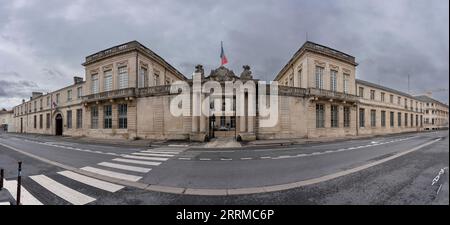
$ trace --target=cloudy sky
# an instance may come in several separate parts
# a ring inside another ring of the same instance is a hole
[[[58,89],[71,83],[74,75],[85,76],[81,64],[85,56],[109,47],[133,40],[137,40],[156,52],[187,76],[191,76],[195,64],[203,64],[207,72],[220,65],[220,41],[224,41],[224,49],[229,61],[228,67],[240,74],[243,64],[251,65],[254,76],[263,80],[271,80],[304,42],[308,32],[308,39],[355,56],[358,62],[357,73],[358,78],[388,86],[403,91],[408,91],[407,76],[411,77],[410,88],[413,94],[443,88],[448,90],[432,93],[435,98],[448,103],[449,61],[449,0],[443,0],[382,0],[282,1],[170,1],[166,0],[160,1],[83,0],[73,1],[45,0],[0,0],[0,106],[9,108],[20,102],[22,98],[28,98],[32,91],[49,91]]]

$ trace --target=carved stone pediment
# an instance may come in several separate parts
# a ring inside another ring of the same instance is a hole
[[[237,77],[232,70],[230,70],[227,68],[223,66],[221,66],[218,68],[213,70],[212,69],[210,74],[207,78],[211,79],[209,80],[220,81],[232,81],[236,80]]]

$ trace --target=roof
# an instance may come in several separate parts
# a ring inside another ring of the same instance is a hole
[[[95,53],[87,56],[86,55],[85,62],[81,65],[85,66],[99,61],[106,58],[125,53],[132,51],[137,51],[151,58],[152,58],[172,72],[177,76],[182,79],[188,79],[174,67],[166,61],[160,56],[151,50],[135,40],[129,42],[118,45]]]
[[[358,84],[358,83],[363,85],[373,87],[379,89],[384,90],[388,92],[395,93],[395,94],[405,96],[414,99],[419,100],[421,100],[416,97],[411,95],[394,89],[377,84],[362,80],[358,79],[355,79],[356,83]]]
[[[293,62],[294,61],[305,52],[308,51],[324,55],[350,64],[355,66],[359,65],[355,62],[355,57],[332,48],[322,45],[310,41],[306,41],[296,52],[291,58],[288,62],[277,75],[274,80],[276,80],[286,71]]]
[[[444,105],[444,106],[448,107],[448,105],[432,98],[428,96],[424,95],[419,95],[421,96],[414,96],[418,99],[419,99],[424,102],[432,102],[438,104]]]

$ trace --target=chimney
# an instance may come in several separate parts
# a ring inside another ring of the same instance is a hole
[[[43,95],[43,93],[41,92],[32,92],[32,96],[31,99],[38,97]]]
[[[432,93],[433,92],[429,91],[425,93],[426,96],[431,98],[432,97]]]
[[[22,103],[25,103],[25,99],[22,99]]]
[[[78,84],[82,82],[83,82],[83,78],[81,77],[74,76],[73,79],[74,77],[74,84]]]

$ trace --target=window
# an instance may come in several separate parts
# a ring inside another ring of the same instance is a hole
[[[46,128],[49,129],[50,127],[50,113],[47,113],[46,116]]]
[[[72,112],[73,111],[69,110],[67,112],[67,127],[68,129],[72,128]]]
[[[323,89],[323,72],[324,68],[322,67],[316,66],[315,77],[315,82],[316,80],[315,87],[318,89]]]
[[[112,106],[110,105],[105,105],[104,108],[104,129],[111,129],[112,127]]]
[[[420,125],[422,128],[423,124],[423,115],[420,115]]]
[[[50,105],[50,96],[47,96],[47,99],[46,104],[48,108]]]
[[[38,128],[37,127],[37,117],[38,116],[34,115],[34,129]]]
[[[93,74],[91,78],[92,79],[91,88],[92,93],[94,94],[99,92],[99,85],[98,74]]]
[[[298,70],[298,87],[302,87],[302,70]]]
[[[414,115],[412,114],[410,114],[410,123],[411,127],[413,127],[414,119]]]
[[[77,129],[82,128],[82,109],[77,109],[76,112],[76,127]]]
[[[34,103],[34,112],[38,111],[37,110],[37,102],[36,101],[32,102]]]
[[[331,108],[331,127],[338,127],[338,106],[336,105],[332,105]]]
[[[333,91],[337,91],[337,71],[333,70],[331,70],[330,73],[330,90]]]
[[[154,85],[156,86],[160,85],[160,82],[159,75],[160,74],[156,73],[154,75]]]
[[[82,96],[82,87],[78,87],[77,90],[77,97],[79,100]]]
[[[404,124],[406,128],[408,125],[408,115],[409,114],[405,113],[405,118],[404,122],[406,124]]]
[[[390,112],[390,127],[394,127],[394,112]]]
[[[350,75],[349,74],[345,74],[344,72],[343,79],[343,89],[344,93],[348,93],[349,92],[348,87],[349,79]]]
[[[220,119],[220,125],[221,127],[225,127],[226,120],[225,116],[221,116]]]
[[[370,90],[370,100],[375,100],[375,90]]]
[[[381,126],[384,127],[386,126],[386,112],[385,111],[381,111]]]
[[[370,114],[371,122],[371,127],[376,127],[376,110],[371,110]]]
[[[112,83],[112,71],[111,69],[109,70],[104,71],[104,91],[111,91],[113,86]]]
[[[322,104],[316,104],[316,127],[319,128],[323,128],[324,126],[324,105]]]
[[[72,90],[68,90],[67,93],[67,101],[71,101],[72,99]]]
[[[293,88],[294,84],[294,74],[291,74],[289,77],[289,86],[292,86]]]
[[[39,116],[39,128],[42,129],[43,129],[43,116],[41,113]]]
[[[43,100],[41,97],[40,101],[40,105],[38,106],[40,106],[40,110],[44,109],[43,108]]]
[[[91,129],[97,129],[98,127],[98,107],[96,106],[92,106],[91,109]]]
[[[364,88],[363,87],[359,87],[359,95],[360,97],[364,97]]]
[[[359,126],[361,127],[365,127],[365,109],[361,108],[360,110],[359,108]]]
[[[394,95],[391,94],[390,97],[390,103],[393,104],[394,102]]]
[[[127,66],[123,66],[118,68],[118,89],[128,88],[128,73]]]
[[[406,110],[407,108],[407,99],[405,97],[404,102],[404,106]]]
[[[139,88],[145,87],[149,86],[148,85],[147,68],[143,67],[141,67],[139,73]]]
[[[60,95],[58,92],[56,95],[56,104],[59,104],[60,100]]]
[[[401,97],[398,97],[397,100],[397,104],[400,105],[401,103]]]
[[[344,121],[343,121],[344,123],[344,127],[350,127],[350,107],[344,107],[344,119],[343,117]]]
[[[118,109],[119,129],[126,129],[127,127],[127,104],[119,104],[118,107]]]
[[[416,128],[419,124],[418,118],[419,118],[417,114],[416,117]]]
[[[170,79],[168,77],[165,82],[165,85],[170,85]]]
[[[231,128],[235,128],[236,126],[236,117],[232,116],[231,118],[230,116],[230,122]]]
[[[381,102],[385,102],[385,94],[383,91],[381,94]]]

